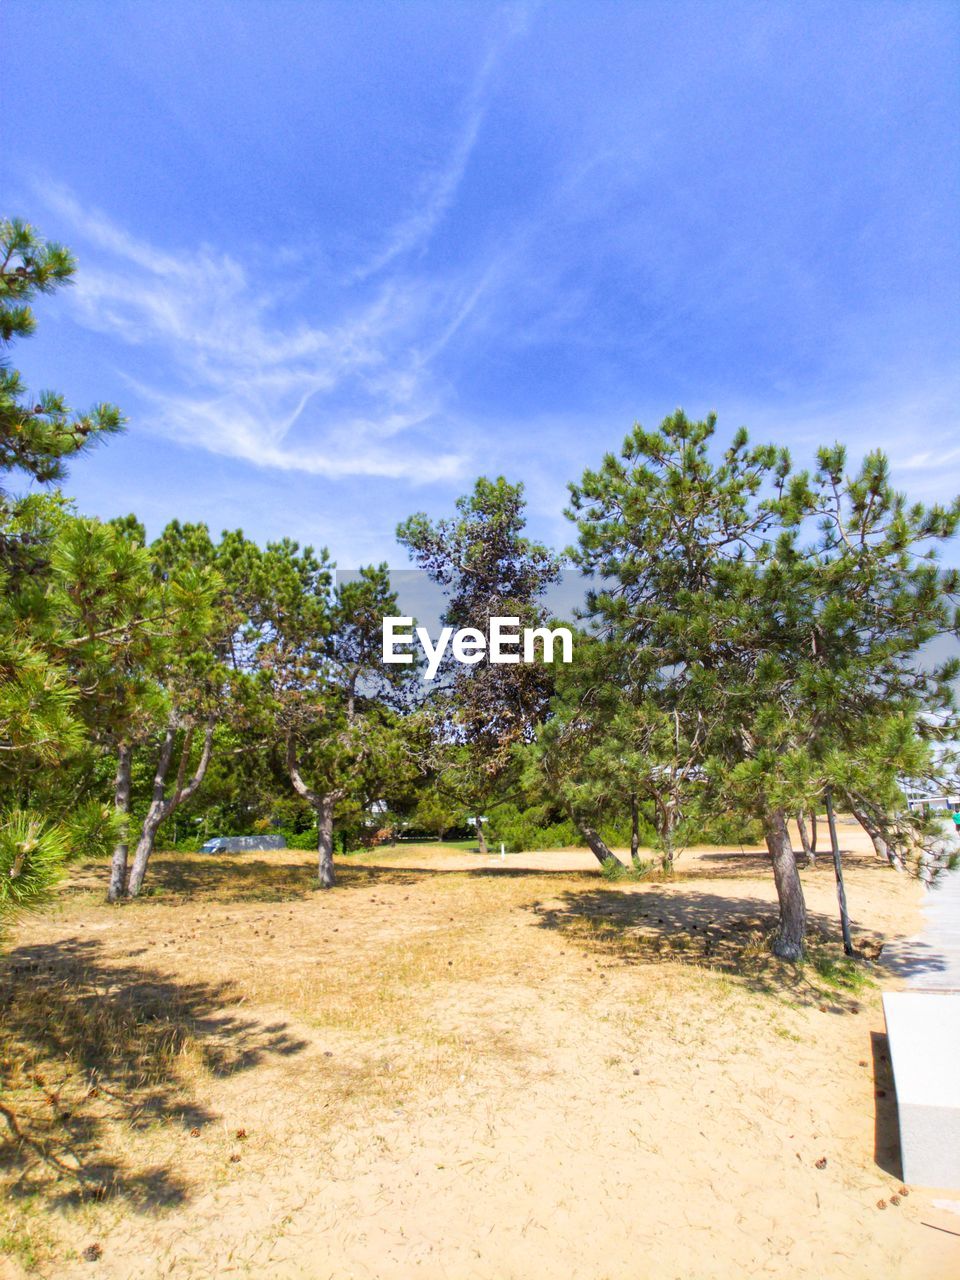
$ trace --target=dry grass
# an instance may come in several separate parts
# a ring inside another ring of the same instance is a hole
[[[595,1088],[621,1093],[651,1071],[682,1078],[692,1063],[716,1062],[735,1076],[741,1048],[796,1060],[797,1098],[827,1036],[837,1046],[863,1037],[847,1020],[877,1012],[869,967],[844,964],[832,920],[813,893],[813,959],[801,968],[774,961],[765,943],[776,918],[766,870],[753,853],[692,857],[671,882],[607,885],[588,861],[551,871],[549,855],[491,863],[434,848],[393,850],[344,862],[335,892],[315,891],[313,859],[293,852],[238,857],[158,856],[150,870],[151,893],[135,904],[110,909],[102,902],[103,867],[83,867],[52,914],[22,923],[0,965],[0,1061],[5,1126],[0,1163],[8,1194],[0,1241],[20,1273],[57,1274],[91,1242],[103,1242],[102,1274],[123,1275],[117,1244],[135,1214],[150,1223],[160,1250],[167,1221],[186,1224],[211,1197],[289,1177],[281,1212],[259,1231],[257,1248],[278,1247],[294,1228],[299,1170],[341,1179],[344,1159],[373,1165],[408,1150],[409,1125],[471,1098],[478,1143],[459,1162],[480,1170],[502,1109],[566,1094],[569,1082],[596,1068]],[[909,891],[864,857],[851,867],[851,899],[872,893],[891,919],[904,914]],[[873,1151],[843,1176],[861,1182]],[[881,934],[860,930],[860,940],[876,955]],[[861,1088],[862,1069],[850,1062],[849,1088]],[[836,1016],[834,1030],[810,1021],[826,1012]]]

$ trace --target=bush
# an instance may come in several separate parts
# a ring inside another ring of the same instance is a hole
[[[318,847],[318,832],[316,828],[302,832],[286,832],[278,833],[284,835],[288,848],[296,850],[303,850],[316,851]]]
[[[639,867],[625,864],[614,856],[605,860],[600,871],[604,879],[612,882],[627,881],[637,881],[645,879],[649,873],[655,870],[656,864],[649,861],[641,861]]]
[[[583,839],[571,822],[564,820],[556,821],[555,816],[543,807],[532,807],[522,811],[513,803],[498,805],[491,810],[485,829],[486,838],[491,847],[497,847],[502,842],[508,852],[536,851],[541,849],[573,847],[583,844]]]
[[[48,821],[37,813],[14,808],[0,817],[0,922],[10,917],[15,911],[35,908],[46,901],[62,875],[63,865],[69,854],[69,835],[62,825]]]

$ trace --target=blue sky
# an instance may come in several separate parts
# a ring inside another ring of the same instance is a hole
[[[480,472],[526,481],[533,532],[558,546],[569,541],[564,486],[618,444],[635,419],[652,426],[679,404],[696,416],[715,408],[726,434],[744,422],[756,437],[785,441],[803,461],[818,443],[844,439],[854,453],[884,446],[902,486],[926,500],[960,492],[960,316],[960,10],[954,3],[412,3],[33,2],[6,0],[1,17],[4,55],[2,205],[73,248],[81,263],[75,287],[39,305],[39,332],[15,351],[32,386],[62,389],[76,406],[113,399],[130,417],[128,434],[75,466],[68,486],[83,510],[106,516],[134,509],[154,533],[172,516],[329,546],[339,565],[405,557],[392,538],[396,522],[418,508],[442,515]]]

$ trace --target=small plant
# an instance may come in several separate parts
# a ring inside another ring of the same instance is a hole
[[[625,864],[617,858],[613,857],[605,860],[602,865],[601,873],[605,879],[612,882],[629,881],[642,881],[654,867],[654,863],[649,861],[641,861],[638,866]]]
[[[835,957],[821,951],[811,952],[810,962],[821,980],[828,986],[839,991],[856,993],[871,983],[871,979],[857,960],[851,957]]]
[[[0,915],[7,915],[18,909],[29,909],[46,901],[62,874],[62,867],[67,855],[67,834],[61,825],[47,821],[36,814],[16,808],[0,821]]]

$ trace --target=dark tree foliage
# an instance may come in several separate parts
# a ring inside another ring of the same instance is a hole
[[[744,430],[716,460],[710,455],[717,421],[691,422],[679,411],[652,433],[636,427],[618,457],[610,455],[573,488],[571,513],[578,523],[580,565],[599,579],[588,609],[629,686],[641,689],[675,717],[687,742],[698,743],[705,791],[716,806],[753,814],[763,823],[782,910],[775,951],[788,959],[803,954],[805,903],[786,824],[787,815],[817,803],[831,786],[848,787],[868,771],[874,795],[894,798],[897,778],[933,764],[923,740],[952,735],[954,662],[924,668],[917,660],[917,649],[938,634],[957,629],[958,574],[941,569],[936,545],[954,534],[960,508],[910,504],[891,487],[885,458],[874,453],[851,475],[842,448],[821,449],[814,474],[793,471],[786,449],[751,445]],[[885,760],[865,745],[880,739],[890,748]]]
[[[400,525],[396,534],[418,565],[445,590],[447,601],[443,622],[455,628],[473,628],[487,636],[491,617],[516,618],[521,627],[542,625],[546,618],[541,595],[560,575],[560,561],[547,548],[525,538],[523,484],[479,478],[472,493],[457,499],[455,517],[433,521],[421,512]],[[438,750],[443,761],[437,768],[451,795],[480,816],[515,768],[514,748],[532,738],[536,726],[546,714],[553,688],[549,669],[541,664],[494,664],[485,653],[481,661],[469,667],[447,658],[434,702]],[[481,823],[477,826],[481,850],[486,847]]]
[[[100,438],[119,431],[123,421],[116,407],[103,403],[80,415],[70,410],[61,394],[46,390],[30,395],[19,374],[4,355],[0,360],[0,473],[14,473],[45,484],[63,479],[66,459],[88,448]],[[43,240],[31,225],[15,219],[0,221],[0,350],[35,331],[36,323],[32,305],[37,295],[51,293],[71,281],[77,265],[71,254],[61,245]],[[16,535],[10,527],[18,505],[0,485],[0,569],[10,573],[28,568],[33,560],[31,535],[22,529]]]

